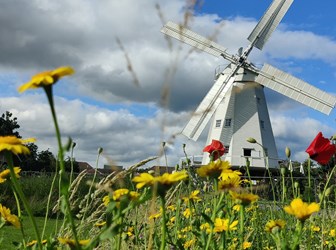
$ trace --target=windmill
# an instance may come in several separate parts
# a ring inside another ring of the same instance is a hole
[[[181,132],[190,139],[196,141],[212,117],[208,136],[207,145],[214,139],[222,141],[227,149],[225,159],[230,161],[232,166],[242,166],[246,164],[246,157],[250,160],[251,166],[258,167],[278,167],[278,156],[269,116],[263,88],[266,87],[328,115],[334,107],[336,102],[335,97],[295,77],[268,64],[264,64],[261,70],[246,59],[254,47],[261,50],[291,5],[294,0],[274,0],[248,37],[250,43],[245,49],[240,48],[236,56],[228,53],[226,48],[182,26],[169,21],[160,31],[165,34],[212,55],[226,59],[229,63],[223,71],[216,76],[215,83],[199,105],[190,120]],[[246,141],[247,137],[254,137],[260,145],[251,144]],[[208,156],[204,154],[202,163],[206,164],[209,160]]]

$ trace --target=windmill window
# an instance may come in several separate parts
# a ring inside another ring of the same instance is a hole
[[[225,127],[231,127],[231,123],[232,119],[230,117],[229,119],[225,119]]]
[[[260,99],[261,101],[260,97],[256,97],[257,103],[260,104]]]
[[[217,128],[221,127],[221,120],[216,120],[215,127]]]
[[[225,145],[224,153],[226,153],[226,155],[229,151],[229,145]]]
[[[260,126],[263,130],[265,128],[265,124],[263,120],[260,120]]]
[[[243,149],[243,156],[249,156],[250,158],[251,154],[252,149],[244,148]]]

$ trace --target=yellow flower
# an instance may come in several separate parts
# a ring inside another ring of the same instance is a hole
[[[231,191],[230,190],[230,194],[232,198],[240,203],[244,206],[254,202],[258,200],[259,196],[251,193],[238,193]]]
[[[315,232],[318,232],[322,229],[318,226],[316,226],[312,225],[311,228],[311,230]]]
[[[103,202],[105,206],[108,206],[109,202],[110,204],[110,199],[108,195],[103,197]]]
[[[197,239],[192,239],[188,241],[186,241],[183,245],[184,249],[186,249],[190,248],[195,244],[196,240]]]
[[[26,247],[30,247],[36,245],[37,244],[37,240],[33,240],[29,242],[26,244]],[[47,243],[47,240],[42,240],[42,242],[41,242],[43,245]]]
[[[199,190],[195,190],[188,196],[190,197],[184,197],[181,199],[185,200],[183,201],[187,203],[189,200],[192,200],[196,202],[203,200],[198,196],[200,192]]]
[[[31,89],[35,88],[48,86],[56,83],[61,77],[73,74],[74,70],[70,67],[68,66],[64,66],[51,71],[47,71],[39,73],[32,77],[31,81],[24,84],[19,87],[18,91],[21,93],[27,90],[27,89]]]
[[[173,211],[177,210],[176,209],[176,206],[174,205],[171,205],[167,206],[167,209]]]
[[[102,222],[98,222],[93,225],[97,227],[100,228],[106,225],[106,221],[100,221]]]
[[[266,232],[275,233],[284,228],[284,227],[286,223],[284,220],[278,219],[280,220],[272,220],[266,223],[265,228],[265,230]]]
[[[193,211],[188,208],[183,212],[183,216],[186,218],[188,218],[192,215]]]
[[[139,189],[140,189],[145,186],[150,186],[154,184],[154,180],[155,178],[151,175],[147,173],[141,173],[140,175],[133,178],[132,181],[137,183],[136,188]]]
[[[215,221],[214,228],[214,232],[220,232],[232,230],[237,230],[238,220],[233,221],[230,225],[229,219],[224,219],[216,218]]]
[[[188,175],[186,171],[180,171],[171,174],[167,173],[165,173],[161,176],[155,177],[155,181],[156,181],[162,185],[166,186],[170,186],[176,182],[187,179],[188,177]]]
[[[247,249],[251,247],[252,245],[252,243],[250,242],[245,242],[247,241],[243,242],[243,249]]]
[[[126,231],[127,236],[131,237],[131,236],[135,235],[133,234],[134,230],[134,227],[128,227],[127,232]]]
[[[29,148],[24,145],[25,144],[30,142],[34,142],[35,140],[34,138],[24,139],[20,139],[15,136],[0,136],[0,151],[4,151],[6,150],[10,151],[15,154],[30,154]]]
[[[220,179],[224,180],[229,179],[235,179],[239,178],[240,181],[240,175],[241,175],[243,174],[239,171],[230,169],[223,169],[223,170],[220,175],[219,178]]]
[[[14,226],[18,228],[20,228],[21,225],[19,219],[16,215],[11,214],[11,212],[9,208],[7,208],[1,204],[0,205],[0,215],[3,221],[10,223]]]
[[[3,170],[0,174],[0,183],[4,183],[8,178],[10,174],[10,170],[8,169]],[[19,174],[21,172],[21,168],[17,167],[14,167],[14,170],[16,178],[19,178],[20,177]]]
[[[284,207],[285,212],[294,216],[301,221],[305,221],[308,218],[314,213],[319,211],[320,209],[320,205],[314,202],[310,204],[303,202],[300,198],[296,198],[291,202],[289,206]]]
[[[76,244],[75,240],[66,238],[58,238],[58,241],[62,244],[70,246],[71,247],[69,248],[77,246],[76,245]],[[79,245],[82,246],[88,245],[90,241],[89,239],[85,240],[79,240]]]
[[[224,169],[225,170],[230,169],[231,167],[229,162],[228,161],[224,161],[219,160],[215,161],[212,161],[207,165],[201,167],[196,170],[197,174],[201,177],[211,177],[218,178]]]
[[[336,236],[336,230],[334,229],[332,229],[331,231],[330,229],[329,236],[334,237]]]
[[[207,231],[206,232],[206,233],[210,233],[211,231],[210,224],[209,223],[205,223],[201,225],[200,224],[200,229],[203,230]]]
[[[112,195],[113,200],[118,201],[122,198],[121,197],[126,195],[130,192],[129,191],[128,189],[120,189],[113,191],[113,197]]]
[[[218,185],[218,189],[221,190],[226,190],[235,189],[239,187],[241,182],[240,176],[234,174],[229,177],[230,176],[228,176],[219,181]]]
[[[183,228],[179,231],[182,233],[190,232],[192,230],[192,226],[188,226]]]
[[[241,208],[241,205],[237,204],[235,205],[234,205],[232,209],[235,211],[239,212]]]
[[[159,218],[162,214],[162,212],[158,212],[160,213],[153,214],[149,216],[149,220],[155,219]]]

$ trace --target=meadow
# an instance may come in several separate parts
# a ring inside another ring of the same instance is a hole
[[[185,249],[336,249],[336,235],[334,174],[335,166],[326,169],[316,179],[317,173],[321,168],[311,168],[311,158],[323,165],[332,161],[336,150],[333,138],[330,140],[318,135],[307,149],[309,156],[304,177],[298,178],[298,174],[291,168],[290,149],[286,147],[287,163],[276,174],[267,167],[261,179],[251,175],[248,160],[242,169],[233,169],[229,162],[221,159],[225,151],[221,142],[215,140],[203,150],[209,153],[210,163],[197,168],[191,166],[189,160],[176,167],[175,172],[161,174],[157,171],[138,171],[140,167],[156,159],[156,157],[146,159],[122,171],[116,171],[106,177],[98,178],[97,173],[90,175],[85,171],[76,176],[65,172],[64,156],[66,152],[74,149],[72,141],[63,144],[54,105],[52,88],[59,79],[74,73],[72,67],[62,67],[57,69],[41,73],[33,77],[31,81],[21,86],[19,92],[40,88],[46,93],[54,123],[59,152],[54,175],[33,177],[21,176],[21,168],[13,165],[13,155],[30,154],[26,146],[33,138],[23,139],[12,136],[0,136],[0,151],[7,161],[0,175],[0,187],[2,191],[0,208],[1,220],[0,229],[2,238],[1,249]],[[97,167],[102,150],[98,149]],[[253,138],[246,138],[251,143],[257,143]],[[186,144],[182,150],[186,153]]]

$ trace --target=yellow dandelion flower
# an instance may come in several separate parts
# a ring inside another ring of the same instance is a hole
[[[235,211],[239,212],[241,208],[241,205],[237,204],[235,205],[234,205],[232,209]]]
[[[218,178],[221,174],[223,170],[226,170],[231,168],[230,164],[228,161],[224,161],[219,160],[215,161],[212,161],[207,165],[201,167],[196,170],[197,174],[201,177],[209,177]]]
[[[243,249],[247,249],[251,247],[252,245],[252,243],[250,242],[245,241],[244,243],[243,241]]]
[[[161,176],[155,177],[155,181],[156,181],[162,185],[166,186],[170,186],[175,183],[182,180],[186,180],[188,177],[188,175],[186,171],[181,171],[170,174],[168,173],[165,173]]]
[[[33,89],[35,88],[49,86],[56,83],[61,77],[73,74],[75,72],[74,71],[71,67],[67,66],[63,66],[65,67],[60,67],[54,70],[48,71],[43,72],[39,73],[32,77],[31,81],[28,82],[20,86],[18,90],[20,94],[28,89]]]
[[[240,175],[241,175],[243,174],[239,171],[230,169],[231,168],[226,168],[224,169],[223,169],[219,177],[219,179],[225,180],[228,179],[235,179],[239,178],[240,181]]]
[[[201,224],[200,227],[201,230],[205,230],[207,232],[205,233],[210,233],[211,231],[210,224],[208,223],[203,223],[205,224]]]
[[[154,184],[154,180],[155,178],[150,174],[146,173],[142,173],[138,176],[136,176],[131,180],[136,183],[137,183],[136,188],[139,189],[140,189],[145,186],[150,186]]]
[[[10,174],[10,170],[8,169],[3,170],[0,174],[0,183],[3,183],[9,178]],[[16,178],[19,178],[20,177],[19,174],[21,172],[21,168],[17,167],[14,167],[14,170]]]
[[[318,226],[316,226],[312,225],[311,228],[311,230],[315,232],[318,232],[322,229]]]
[[[266,232],[275,233],[284,228],[284,227],[286,223],[284,220],[279,219],[277,220],[272,220],[266,223],[265,228],[265,230]]]
[[[299,198],[296,198],[291,202],[289,206],[284,207],[285,212],[294,216],[301,221],[305,221],[308,218],[314,213],[319,211],[320,209],[320,205],[314,202],[309,204],[304,202]]]
[[[105,206],[109,206],[108,205],[110,202],[110,197],[107,195],[103,197],[103,202]]]
[[[13,225],[14,227],[19,228],[20,228],[21,225],[19,219],[16,215],[12,214],[9,208],[7,208],[1,204],[0,205],[0,213],[1,219]]]
[[[71,247],[75,247],[76,245],[76,243],[74,239],[62,238],[58,238],[59,243],[64,244],[62,245],[67,245]],[[79,242],[78,242],[80,246],[84,246],[89,244],[90,240],[88,239],[86,240],[79,240]]]
[[[196,239],[192,239],[188,241],[186,241],[183,245],[184,249],[186,249],[190,248],[196,243]]]
[[[162,214],[162,212],[158,212],[160,213],[153,214],[149,216],[149,220],[155,219],[159,218]]]
[[[24,139],[20,139],[15,136],[0,136],[0,152],[5,150],[10,151],[14,154],[30,154],[30,152],[27,146],[24,145],[24,144],[32,142],[36,141],[35,140],[34,138]]]
[[[230,223],[229,219],[225,219],[217,218],[215,220],[214,228],[214,232],[220,232],[232,230],[237,230],[238,220],[233,221],[230,225]]]
[[[129,190],[127,189],[119,189],[114,191],[113,192],[112,199],[116,201],[119,201],[121,198],[129,193]]]
[[[106,221],[100,221],[102,222],[98,222],[94,224],[94,226],[100,228],[106,225]]]
[[[186,203],[190,200],[197,202],[203,200],[198,196],[200,192],[200,190],[194,190],[188,197],[184,197],[182,198]]]
[[[244,206],[254,202],[258,200],[259,196],[251,193],[239,193],[231,191],[230,190],[230,194],[233,199],[240,203]]]
[[[233,176],[223,178],[219,181],[218,185],[218,189],[221,190],[226,190],[235,189],[239,187],[241,183],[241,180],[239,175],[231,175]]]
[[[126,235],[130,237],[134,235],[134,227],[128,227],[126,234]]]
[[[335,229],[331,229],[329,233],[329,236],[334,237],[336,236],[336,230]]]
[[[188,218],[193,214],[193,210],[192,210],[188,208],[184,210],[186,211],[183,212],[183,216],[186,218]]]
[[[26,247],[31,247],[37,244],[37,240],[33,240],[29,242],[26,244]],[[42,245],[45,245],[47,242],[47,240],[42,240],[41,244],[42,242]]]

